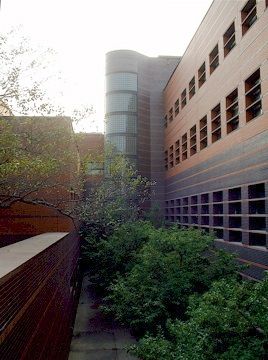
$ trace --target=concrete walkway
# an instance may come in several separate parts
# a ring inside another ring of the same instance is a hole
[[[129,345],[135,343],[135,338],[132,337],[127,329],[121,327],[113,321],[109,321],[103,317],[99,309],[101,300],[94,292],[87,276],[85,276],[83,280],[80,298],[74,327],[73,336],[70,349],[69,360],[136,360],[138,359],[128,354],[124,348]]]

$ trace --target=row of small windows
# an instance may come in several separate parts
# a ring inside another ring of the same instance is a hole
[[[123,111],[132,112],[136,112],[137,110],[137,97],[135,94],[125,93],[111,93],[106,95],[106,113],[117,112]]]
[[[119,133],[131,133],[136,134],[137,132],[137,117],[136,115],[124,114],[110,114],[106,116],[106,134]]]
[[[114,145],[117,150],[122,153],[126,155],[136,155],[137,153],[136,137],[135,136],[111,135],[107,135],[106,137],[107,141]]]
[[[244,35],[254,23],[257,19],[257,15],[256,0],[249,0],[243,8],[241,12],[242,35]],[[235,23],[233,22],[226,31],[223,36],[224,57],[226,57],[229,53],[235,46],[236,42]],[[209,71],[210,75],[214,72],[219,65],[219,47],[217,43],[216,45],[210,53],[209,56]],[[185,88],[182,92],[180,96],[176,101],[174,107],[175,116],[179,115],[180,109],[180,101],[182,110],[187,104],[187,89]],[[198,81],[197,85],[199,89],[206,81],[207,77],[206,72],[206,64],[205,60],[198,70]],[[195,95],[196,91],[195,75],[188,84],[189,100]],[[169,115],[170,116],[166,115],[164,121],[165,128],[173,119],[173,107],[171,107],[169,111]],[[268,0],[266,0],[266,7],[267,5]]]
[[[108,74],[106,77],[106,92],[115,91],[125,90],[132,91],[137,91],[137,74],[133,73],[127,73],[124,72],[120,73],[116,73]]]
[[[208,146],[208,119],[206,115],[195,125],[179,139],[167,149],[165,151],[165,170],[172,168],[188,158],[188,156],[192,156],[197,153],[198,149],[197,142],[197,132],[199,132],[199,147],[200,151],[204,149]],[[261,86],[260,69],[257,69],[250,77],[245,80],[246,123],[250,121],[262,114],[262,103]],[[227,135],[235,130],[239,127],[239,105],[238,88],[235,88],[225,99],[226,125]],[[222,138],[221,114],[221,104],[219,103],[210,111],[211,129],[211,143],[214,143]]]
[[[176,222],[184,226],[200,227],[207,231],[212,230],[216,233],[218,238],[237,242],[241,242],[248,237],[249,245],[266,246],[267,230],[268,221],[266,212],[266,208],[268,199],[265,189],[266,185],[264,182],[241,187],[231,188],[224,190],[219,190],[209,193],[196,194],[188,197],[178,198],[178,199],[166,201],[165,216],[166,221],[172,222]]]

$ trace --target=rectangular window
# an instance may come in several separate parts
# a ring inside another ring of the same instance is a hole
[[[242,35],[244,35],[255,22],[257,19],[257,13],[256,0],[249,0],[243,8],[241,12],[242,31]]]
[[[169,116],[165,115],[164,120],[164,126],[167,127],[168,123],[168,117]]]
[[[266,236],[265,234],[253,233],[249,233],[249,245],[254,246],[261,246],[265,247],[266,245]]]
[[[186,90],[185,88],[181,95],[181,104],[182,108],[184,108],[187,102],[186,94]]]
[[[186,160],[187,158],[187,151],[188,147],[187,140],[187,133],[185,133],[182,137],[182,160]]]
[[[175,163],[177,166],[180,162],[180,140],[177,140],[175,143]]]
[[[238,94],[238,89],[235,89],[233,92],[226,97],[226,114],[227,130],[227,134],[237,129],[239,125],[239,113]]]
[[[259,183],[257,184],[249,185],[248,190],[248,198],[250,199],[261,198],[265,198],[265,183]]]
[[[196,130],[196,125],[194,125],[190,130],[190,156],[194,155],[197,151],[197,147]]]
[[[165,165],[165,169],[168,170],[168,150],[166,150],[165,153],[165,159],[164,157]]]
[[[174,107],[170,108],[169,113],[169,122],[172,122],[173,120],[173,108]]]
[[[217,141],[221,138],[221,113],[220,104],[219,104],[211,110],[211,117],[212,135],[212,143],[216,142]]]
[[[246,111],[246,121],[248,122],[255,118],[256,117],[262,114],[261,88],[260,69],[259,69],[253,73],[245,82],[245,89]]]
[[[175,103],[175,116],[177,116],[179,112],[179,98],[178,98]]]
[[[199,69],[198,72],[198,82],[199,88],[203,85],[206,80],[206,76],[205,61]]]
[[[195,77],[193,77],[189,83],[189,99],[190,99],[194,96],[195,92]]]
[[[205,116],[199,121],[200,135],[200,150],[201,150],[207,147],[208,144],[207,139],[207,116]]]
[[[214,71],[219,65],[219,54],[218,43],[214,48],[209,55],[210,74],[212,74]]]
[[[169,166],[171,169],[174,165],[174,156],[173,149],[173,145],[171,145],[169,149]]]
[[[226,57],[229,52],[234,48],[236,44],[235,31],[235,23],[233,22],[227,30],[223,36],[224,50],[224,57]]]

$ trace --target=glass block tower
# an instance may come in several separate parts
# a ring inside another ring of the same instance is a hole
[[[136,165],[137,157],[137,96],[138,78],[137,73],[131,72],[123,71],[121,72],[116,72],[107,74],[106,81],[106,140],[115,146],[118,150],[126,155],[134,165]]]
[[[162,56],[156,57],[149,57],[130,50],[119,50],[110,52],[106,56],[106,109],[105,120],[106,124],[105,137],[106,142],[110,142],[134,164],[139,173],[156,182],[155,196],[154,200],[158,202],[164,202],[164,159],[163,155],[164,147],[164,125],[163,121],[164,115],[164,108],[162,92],[170,76],[179,62],[179,57]]]

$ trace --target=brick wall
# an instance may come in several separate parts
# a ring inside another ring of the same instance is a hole
[[[24,359],[58,359],[67,359],[71,334],[71,329],[77,297],[78,279],[79,240],[77,234],[59,233],[47,233],[27,239],[21,242],[0,249],[0,358],[5,360]]]

